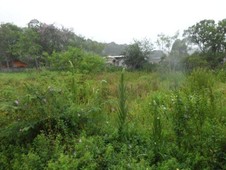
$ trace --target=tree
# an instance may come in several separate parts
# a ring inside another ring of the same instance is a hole
[[[225,52],[226,52],[226,19],[222,19],[224,20],[219,21],[217,29],[218,34],[219,38],[220,45],[219,49],[220,47],[220,51]]]
[[[179,32],[176,32],[175,35],[171,36],[166,35],[162,33],[158,35],[158,39],[157,39],[156,43],[160,50],[161,50],[167,54],[165,55],[169,55],[169,53],[170,53],[173,42],[178,38],[179,34]]]
[[[204,53],[212,52],[213,53],[225,52],[226,46],[226,19],[222,19],[224,20],[218,22],[218,24],[216,24],[214,20],[203,20],[190,27],[184,32],[184,36],[186,36],[189,38],[191,42],[199,46],[200,50]]]
[[[19,38],[15,46],[16,48],[16,55],[17,53],[20,57],[30,61],[35,61],[35,65],[37,69],[39,66],[39,59],[41,58],[42,52],[41,47],[39,43],[40,39],[40,37],[38,33],[35,29],[31,28],[27,27],[29,28],[24,28],[22,33],[21,33]]]
[[[170,36],[163,34],[159,34],[156,43],[160,50],[162,50],[165,54],[165,58],[162,59],[162,65],[165,71],[166,68],[168,72],[169,71],[173,71],[171,70],[176,68],[175,67],[177,60],[175,54],[177,53],[176,50],[172,51],[172,47],[176,48],[175,47],[176,45],[175,43],[177,39],[178,35],[179,37],[179,32],[176,32],[175,35],[171,36]]]
[[[122,54],[123,54],[125,58],[124,62],[129,68],[134,69],[138,69],[142,68],[147,61],[148,56],[153,48],[153,46],[148,40],[144,40],[142,41],[136,41],[132,44],[128,46]]]
[[[95,53],[101,55],[104,48],[104,44],[100,43],[99,43],[96,41],[90,40],[92,39],[88,39],[84,42],[83,47],[85,51],[86,49],[86,51]]]
[[[204,57],[197,53],[195,53],[185,58],[183,58],[183,65],[187,71],[192,71],[193,69],[202,68],[208,68],[208,63]]]
[[[15,46],[18,40],[21,33],[21,29],[15,25],[13,24],[7,23],[5,24],[1,24],[0,27],[0,53],[1,61],[5,61],[8,68],[9,66],[9,61],[17,57],[16,55],[15,57]]]
[[[42,24],[38,31],[39,31],[40,37],[40,44],[42,47],[44,52],[47,52],[48,54],[52,54],[53,51],[59,51],[63,50],[64,45],[64,42],[60,33],[60,30],[57,28],[52,24],[48,25],[46,24]]]
[[[169,57],[167,59],[169,60],[170,66],[170,67],[172,70],[181,69],[181,64],[184,59],[184,58],[188,56],[188,49],[187,40],[185,39],[182,40],[178,39],[176,40],[175,40],[172,46],[172,48],[170,52]]]
[[[40,22],[36,19],[32,19],[28,24],[28,28],[29,28],[38,33],[39,37],[39,44],[42,48],[42,51],[52,55],[53,51],[59,51],[66,50],[70,45],[73,46],[75,41],[75,34],[69,29],[63,27],[61,28],[56,27],[54,24],[48,24]]]
[[[211,67],[214,67],[219,64],[223,58],[224,54],[226,51],[226,19],[222,19],[224,20],[218,22],[218,24],[216,24],[214,20],[203,20],[190,27],[186,30],[184,32],[184,36],[186,36],[190,41],[192,43],[198,46],[201,52],[201,53],[205,55],[207,61],[210,63]]]

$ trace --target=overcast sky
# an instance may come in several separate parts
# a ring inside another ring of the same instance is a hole
[[[72,28],[76,34],[102,42],[114,42],[122,44],[123,43],[131,43],[135,39],[139,40],[145,38],[145,37],[154,41],[156,38],[157,34],[163,33],[167,35],[172,35],[179,30],[181,34],[185,29],[204,19],[213,19],[216,21],[226,18],[226,0],[0,0],[0,22],[4,23],[8,22],[13,23],[21,27],[27,26],[28,22],[33,19],[37,19],[42,23],[62,25],[67,28]]]

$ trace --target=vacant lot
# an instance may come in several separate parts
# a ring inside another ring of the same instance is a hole
[[[184,74],[179,72],[169,73],[122,72],[107,72],[95,74],[81,74],[66,72],[35,71],[20,73],[0,73],[0,169],[132,169],[225,169],[226,131],[226,74],[225,70],[212,72],[207,70],[199,69],[189,74]]]

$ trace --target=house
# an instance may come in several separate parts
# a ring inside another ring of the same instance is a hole
[[[10,67],[17,68],[26,68],[28,65],[25,63],[19,60],[14,60],[12,61],[11,61],[10,65],[12,66]]]
[[[10,69],[25,68],[29,65],[27,64],[26,63],[21,61],[17,59],[13,60],[12,60],[8,62],[8,65],[7,62],[2,62],[1,65],[3,69],[8,68],[9,66]]]
[[[106,62],[107,64],[121,67],[125,67],[124,60],[124,56],[122,55],[118,55],[120,56],[107,56],[106,58]]]

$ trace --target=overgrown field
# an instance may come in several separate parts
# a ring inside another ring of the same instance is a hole
[[[63,72],[37,71],[21,73],[0,73],[0,169],[4,170],[11,169],[31,170],[40,169],[60,170],[87,169],[130,169],[134,170],[145,169],[178,169],[182,170],[221,169],[226,169],[226,71],[222,70],[213,72],[208,70],[198,69],[189,74],[185,74],[177,72],[173,73],[122,72],[109,72],[88,74],[81,74],[70,72]]]

